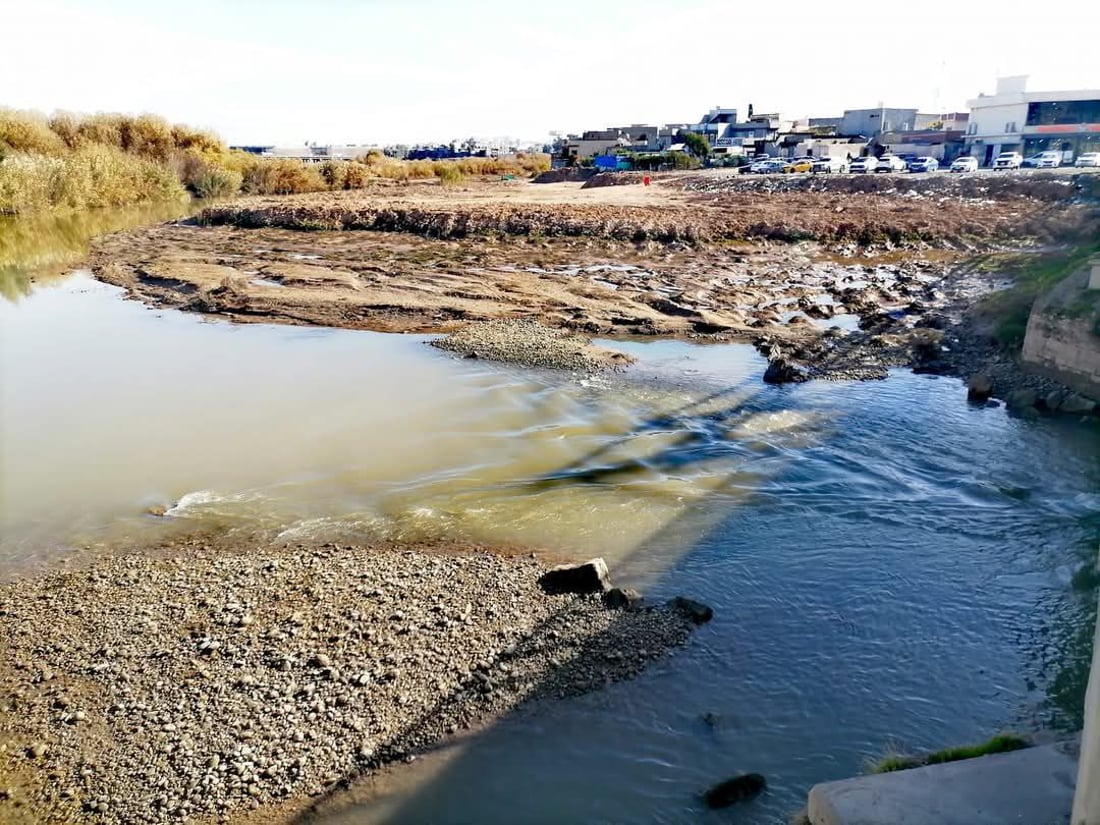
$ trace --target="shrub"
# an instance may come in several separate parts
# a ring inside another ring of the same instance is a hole
[[[243,175],[239,172],[216,166],[207,166],[190,185],[191,190],[200,198],[207,198],[228,197],[239,193],[243,180]]]
[[[327,188],[331,190],[337,190],[346,188],[346,171],[344,162],[330,159],[323,162],[319,168],[319,173]]]
[[[62,153],[66,148],[64,143],[50,128],[45,118],[35,113],[0,108],[0,143],[7,147],[8,151],[54,155]]]
[[[452,187],[460,185],[465,179],[463,172],[455,163],[448,161],[443,161],[435,163],[434,168],[435,174],[439,178],[441,186]]]
[[[242,190],[250,194],[292,194],[319,191],[325,188],[324,182],[316,168],[307,166],[298,161],[290,159],[261,159],[244,172]]]

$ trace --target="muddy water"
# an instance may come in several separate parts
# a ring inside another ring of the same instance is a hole
[[[627,342],[640,364],[622,376],[584,379],[451,359],[417,337],[216,322],[143,307],[84,275],[21,287],[0,309],[3,405],[0,415],[0,575],[71,556],[82,546],[154,540],[176,531],[211,526],[288,542],[451,537],[543,547],[562,555],[603,554],[619,580],[637,584],[655,597],[685,592],[713,604],[717,617],[683,650],[634,681],[591,696],[518,712],[441,758],[361,788],[332,818],[344,822],[784,822],[813,782],[852,774],[887,745],[927,749],[986,737],[999,729],[1072,730],[1079,722],[1095,605],[1093,562],[1100,525],[1100,432],[1074,420],[1024,422],[999,409],[968,408],[958,382],[899,373],[882,383],[767,387],[759,381],[764,365],[749,347]],[[717,780],[745,770],[765,773],[772,788],[751,807],[717,816],[702,811],[696,793]],[[151,505],[168,508],[165,518],[144,513]]]

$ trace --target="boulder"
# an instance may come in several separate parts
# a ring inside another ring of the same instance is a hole
[[[667,605],[678,613],[696,624],[702,624],[711,620],[713,616],[713,609],[707,605],[695,600],[681,596],[677,596],[668,601]]]
[[[614,587],[603,594],[603,602],[608,608],[615,609],[637,610],[642,606],[643,598],[635,589]]]
[[[1062,389],[1055,389],[1046,394],[1043,399],[1043,403],[1048,410],[1053,411],[1057,411],[1061,406],[1064,400],[1068,394],[1066,390]]]
[[[1095,411],[1096,407],[1096,403],[1085,397],[1074,393],[1069,395],[1063,399],[1059,409],[1061,413],[1074,414],[1089,414]]]
[[[1024,389],[1018,389],[1009,393],[1006,398],[1006,405],[1009,409],[1020,410],[1031,407],[1035,407],[1038,402],[1038,395],[1034,390]]]
[[[993,390],[991,379],[986,374],[978,374],[971,377],[968,383],[968,400],[975,402],[983,402],[987,400],[991,397]]]
[[[571,593],[584,594],[605,592],[611,588],[608,569],[602,558],[596,558],[581,564],[569,564],[556,566],[542,575],[539,580],[540,585],[546,593]]]
[[[708,806],[713,809],[726,807],[738,802],[751,800],[760,794],[766,787],[766,780],[761,774],[752,773],[741,775],[716,785],[707,791],[704,798]]]
[[[797,383],[807,381],[808,377],[804,371],[790,363],[786,358],[780,357],[770,361],[763,377],[763,382],[771,384]]]

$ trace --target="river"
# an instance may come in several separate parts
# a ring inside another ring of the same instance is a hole
[[[0,575],[14,575],[107,547],[150,544],[180,531],[213,528],[285,543],[457,537],[486,543],[541,547],[560,557],[605,557],[616,580],[656,598],[683,593],[712,604],[717,615],[686,646],[638,678],[599,693],[521,710],[446,753],[362,788],[333,822],[786,822],[814,782],[856,774],[887,748],[928,749],[983,739],[1000,730],[1065,732],[1079,728],[1095,610],[1095,561],[1100,522],[1100,427],[1069,419],[1022,420],[999,408],[969,406],[960,382],[898,371],[884,382],[767,386],[760,381],[765,364],[749,346],[615,341],[638,358],[638,366],[620,375],[586,378],[455,359],[426,345],[425,337],[256,324],[238,325],[141,305],[71,266],[90,233],[170,216],[128,214],[76,229],[52,218],[58,240],[14,222],[0,225],[0,237],[33,239],[2,245],[0,469]],[[697,794],[714,782],[748,770],[768,776],[769,792],[744,810],[706,814]]]

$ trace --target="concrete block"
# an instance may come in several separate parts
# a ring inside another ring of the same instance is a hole
[[[1088,283],[1088,289],[1093,290],[1100,290],[1100,258],[1095,257],[1090,260],[1090,275]]]
[[[1060,825],[1070,822],[1077,768],[1076,742],[1039,747],[927,767],[819,784],[810,789],[807,814],[812,825],[1021,825]]]

